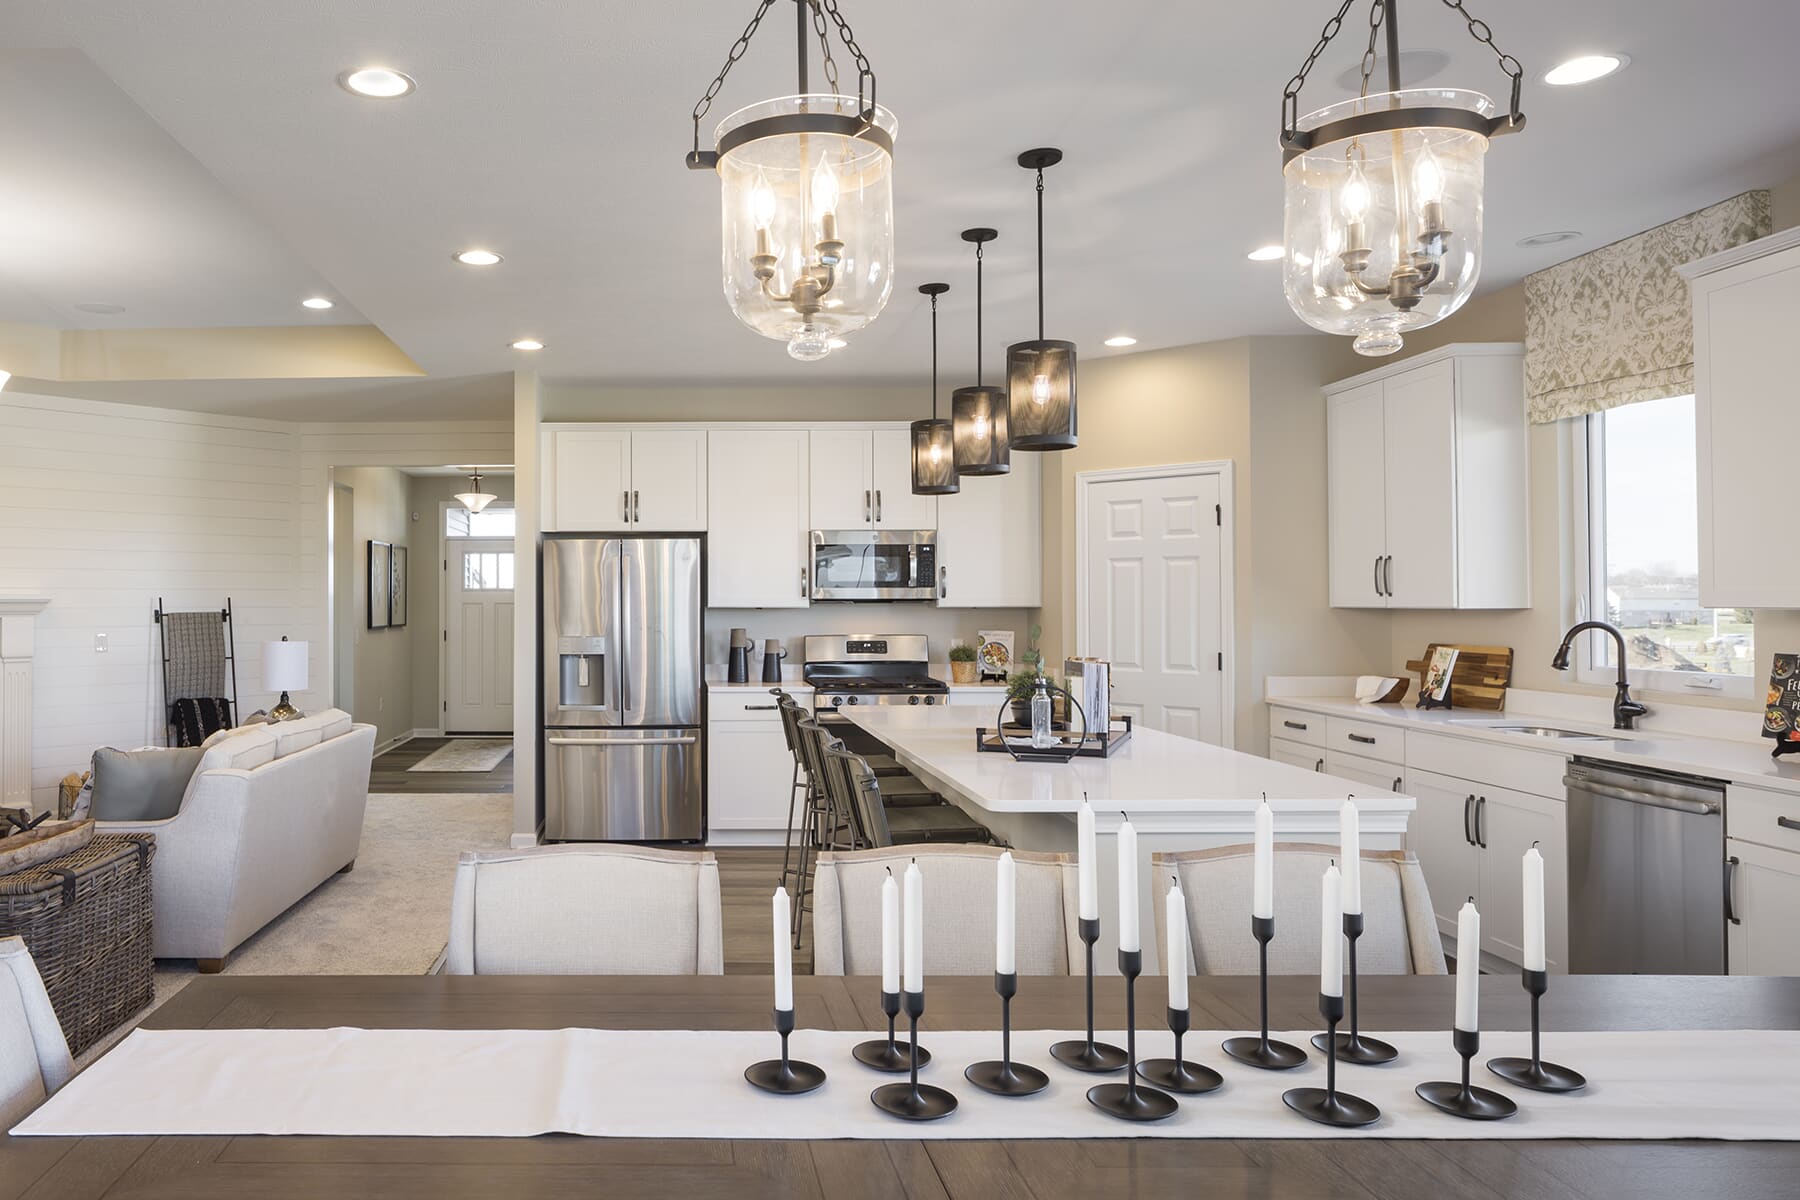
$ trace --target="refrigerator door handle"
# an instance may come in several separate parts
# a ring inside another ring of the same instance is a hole
[[[634,747],[650,745],[688,745],[697,743],[698,735],[672,735],[632,738],[620,738],[546,737],[546,744],[550,746],[619,747]]]
[[[620,711],[622,724],[632,707],[629,685],[631,665],[626,655],[628,634],[632,627],[631,615],[627,605],[631,589],[627,567],[630,557],[624,543],[619,544],[619,603],[616,611],[619,624],[616,632],[617,652],[620,668]]]

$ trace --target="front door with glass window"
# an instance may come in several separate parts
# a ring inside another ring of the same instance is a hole
[[[514,541],[510,538],[451,538],[446,541],[445,576],[445,674],[444,729],[450,733],[506,733],[513,729],[512,689],[513,685]]]

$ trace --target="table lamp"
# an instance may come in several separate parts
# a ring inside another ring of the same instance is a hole
[[[304,715],[290,703],[289,690],[305,690],[308,685],[308,642],[291,642],[284,636],[281,641],[265,643],[263,659],[263,685],[265,689],[280,691],[280,701],[269,711],[270,721],[282,721],[297,718]]]

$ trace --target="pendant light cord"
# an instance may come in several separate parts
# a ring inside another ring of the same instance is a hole
[[[981,388],[983,381],[983,266],[984,243],[976,242],[977,270],[977,367],[976,386]]]
[[[1044,341],[1044,225],[1043,210],[1044,182],[1043,167],[1037,169],[1036,192],[1037,216],[1038,313],[1038,341]]]
[[[938,346],[937,323],[938,299],[935,294],[930,297],[931,306],[933,363],[932,370],[932,420],[938,420]]]

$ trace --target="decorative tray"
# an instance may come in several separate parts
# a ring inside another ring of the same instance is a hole
[[[1028,726],[1008,723],[997,730],[983,727],[976,730],[976,749],[981,752],[1010,753],[1022,761],[1066,761],[1081,735],[1067,730],[1056,730],[1057,747],[1046,750],[1030,747]],[[1130,740],[1133,721],[1128,714],[1115,717],[1103,740],[1090,736],[1074,753],[1081,757],[1107,757]],[[1001,742],[1003,737],[1012,743],[1010,747]]]

